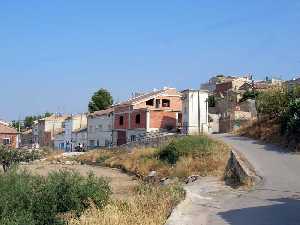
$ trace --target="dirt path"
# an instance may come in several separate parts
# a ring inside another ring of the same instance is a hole
[[[61,169],[65,169],[78,171],[81,174],[85,176],[91,171],[98,177],[104,177],[108,179],[112,188],[113,194],[113,198],[118,199],[125,199],[131,195],[133,189],[138,183],[138,181],[134,179],[134,177],[129,176],[123,173],[119,170],[110,168],[96,166],[82,165],[67,165],[55,164],[37,163],[39,164],[23,165],[20,167],[26,169],[35,174],[41,175],[46,177],[48,173],[52,171],[57,171]]]

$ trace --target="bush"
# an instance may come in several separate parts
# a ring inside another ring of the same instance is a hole
[[[22,150],[10,148],[6,146],[2,145],[0,145],[0,165],[1,163],[4,171],[5,172],[7,172],[11,166],[15,165],[21,162],[28,162],[33,161],[40,158],[40,156],[39,152],[35,151]]]
[[[191,155],[196,157],[200,157],[204,155],[210,154],[215,150],[216,142],[212,140],[205,136],[187,136],[185,137],[180,139],[174,140],[166,146],[161,149],[159,153],[159,159],[165,161],[166,161],[171,164],[176,164],[176,163],[180,157],[187,156]]]
[[[57,216],[68,212],[72,212],[78,216],[91,204],[95,205],[100,208],[104,207],[108,201],[110,193],[110,188],[105,180],[98,178],[91,174],[86,179],[75,172],[61,171],[51,173],[47,179],[40,176],[34,176],[24,171],[19,172],[13,171],[15,170],[0,174],[0,224],[7,225],[18,224],[41,225],[53,225],[64,224],[64,221]]]
[[[291,135],[296,135],[296,136],[300,134],[300,99],[293,101],[289,104],[287,111],[283,114],[282,119],[282,132],[285,133],[290,136]]]
[[[290,92],[287,88],[283,87],[285,88],[274,88],[260,94],[257,97],[256,105],[259,115],[268,115],[270,119],[279,118],[285,111],[286,110],[291,99],[289,98],[291,97]]]

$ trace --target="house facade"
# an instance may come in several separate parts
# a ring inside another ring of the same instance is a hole
[[[184,90],[182,93],[182,119],[183,123],[182,132],[186,134],[194,134],[207,133],[208,131],[209,126],[208,121],[208,92],[206,91],[194,90],[187,89],[189,90]]]
[[[21,146],[24,147],[32,148],[33,146],[33,130],[31,129],[28,130],[22,133],[20,137],[21,137]]]
[[[8,146],[14,148],[18,148],[19,146],[19,135],[16,129],[13,128],[3,123],[0,123],[0,144],[3,145]]]
[[[55,135],[54,142],[54,148],[57,149],[61,150],[65,150],[66,145],[65,144],[65,138],[64,131],[60,132]]]
[[[87,127],[87,115],[85,114],[80,114],[76,115],[73,115],[66,118],[63,124],[64,132],[65,146],[65,150],[68,151],[74,151],[74,150],[76,146],[76,141],[75,137],[73,137],[74,132],[79,130],[84,129]]]
[[[114,114],[114,108],[110,108],[105,110],[97,111],[88,115],[87,129],[88,139],[87,144],[89,148],[102,147],[107,147],[112,145],[113,143],[113,136]]]
[[[88,145],[87,139],[88,141],[87,134],[87,127],[83,128],[81,128],[77,130],[73,131],[73,144],[76,151],[76,147],[80,147],[84,149],[86,149]]]
[[[48,146],[50,147],[54,147],[54,141],[55,135],[63,131],[64,128],[63,128],[65,120],[70,116],[68,115],[52,115],[49,117],[43,118],[38,121],[38,143],[40,147]]]
[[[114,106],[114,123],[113,138],[114,144],[121,145],[131,141],[135,141],[140,136],[148,132],[161,131],[175,131],[180,121],[182,105],[181,94],[174,88],[165,88],[161,90],[155,90],[151,92],[139,95],[122,103],[118,104]]]

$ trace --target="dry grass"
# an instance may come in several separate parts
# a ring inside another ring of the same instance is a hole
[[[255,121],[247,126],[241,128],[235,132],[235,133],[239,135],[248,137],[264,141],[277,144],[281,144],[285,145],[286,141],[284,137],[280,134],[280,124],[278,120],[271,120],[267,119],[265,120]]]
[[[160,160],[158,154],[160,150],[159,149],[151,148],[136,149],[129,153],[125,150],[121,151],[97,150],[92,151],[78,157],[77,160],[78,160],[84,163],[92,163],[115,168],[119,168],[127,172],[132,173],[142,179],[143,179],[152,171],[156,171],[160,178],[167,177],[175,177],[184,178],[196,174],[202,176],[212,175],[217,176],[222,176],[229,158],[229,151],[228,146],[221,142],[213,140],[212,151],[206,154],[193,153],[180,157],[178,161],[175,165],[171,165],[164,161]]]
[[[65,152],[58,150],[54,150],[50,151],[46,151],[45,153],[47,162],[48,161],[56,161],[56,160],[64,158],[63,157],[63,153]]]
[[[184,193],[183,189],[176,185],[167,187],[149,186],[142,185],[136,192],[136,195],[126,201],[113,201],[102,210],[94,207],[85,212],[79,219],[69,219],[69,225],[163,225],[171,213],[173,209],[184,197]]]

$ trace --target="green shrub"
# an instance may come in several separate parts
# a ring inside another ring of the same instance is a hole
[[[186,136],[186,137],[179,139],[171,141],[168,145],[162,148],[158,154],[160,160],[166,161],[171,164],[176,164],[179,158],[183,156],[187,156],[191,155],[196,157],[205,155],[210,154],[214,151],[216,142],[212,140],[205,136]]]
[[[297,99],[297,100],[290,102],[290,103],[286,112],[283,114],[282,119],[282,132],[288,135],[295,135],[295,136],[300,134],[300,99]]]
[[[4,172],[8,171],[9,168],[11,168],[11,166],[15,165],[21,162],[28,162],[33,161],[40,158],[42,156],[38,153],[40,152],[34,151],[22,150],[10,148],[6,146],[2,145],[0,145],[0,164],[2,165]]]
[[[96,177],[91,173],[86,179],[75,172],[64,171],[54,172],[47,178],[39,176],[34,176],[24,171],[20,172],[13,170],[6,173],[0,173],[0,224],[9,225],[18,225],[22,224],[31,225],[57,225],[65,223],[57,216],[69,212],[75,213],[78,217],[91,203],[101,208],[107,204],[111,192],[108,183],[104,180]]]

